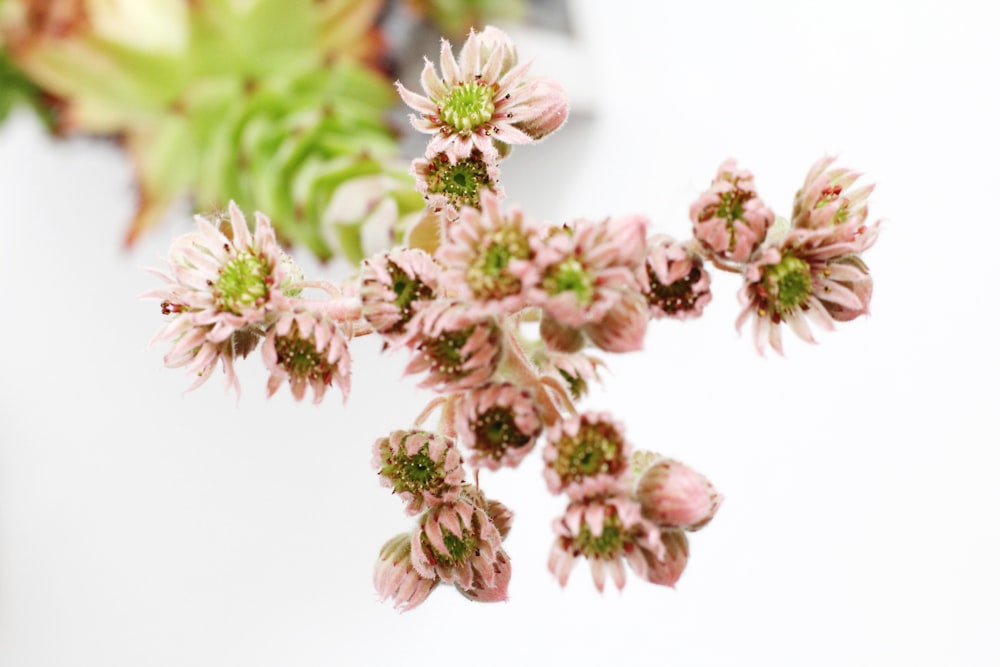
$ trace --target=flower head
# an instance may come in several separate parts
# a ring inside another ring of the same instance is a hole
[[[639,291],[635,274],[645,255],[647,219],[640,216],[626,216],[599,222],[579,220],[568,226],[551,229],[549,234],[533,242],[535,249],[535,262],[540,272],[540,280],[530,295],[531,302],[543,308],[552,318],[565,325],[580,327],[586,323],[600,321],[620,300],[624,290]]]
[[[397,337],[406,331],[408,324],[418,310],[434,300],[437,290],[440,267],[429,254],[422,250],[407,248],[402,248],[367,259],[362,265],[360,280],[360,292],[362,314],[377,332],[384,336]]]
[[[456,60],[449,41],[442,39],[441,64],[442,78],[438,77],[433,65],[428,60],[420,78],[425,95],[410,91],[397,81],[397,89],[404,102],[420,114],[411,116],[411,123],[417,130],[434,135],[424,155],[429,158],[444,151],[457,160],[469,157],[475,148],[486,160],[495,160],[500,156],[494,141],[506,144],[531,144],[536,138],[518,126],[537,131],[552,126],[553,108],[565,107],[565,93],[557,87],[542,85],[527,77],[528,63],[518,64],[509,38],[496,28],[488,28],[482,33],[471,31]]]
[[[690,206],[690,217],[694,225],[694,236],[719,257],[741,263],[747,262],[756,248],[764,241],[767,230],[774,220],[774,214],[757,195],[752,175],[748,170],[737,169],[735,160],[727,160],[720,167],[709,189],[705,192]]]
[[[565,586],[577,558],[582,556],[589,561],[595,586],[602,592],[609,572],[617,588],[622,589],[625,583],[624,563],[636,561],[643,575],[649,568],[639,551],[650,554],[654,560],[665,556],[659,529],[650,521],[642,517],[638,504],[621,495],[602,498],[572,502],[564,515],[553,523],[553,529],[557,536],[551,549],[548,566],[561,586]]]
[[[792,229],[781,244],[766,248],[747,267],[744,286],[739,295],[744,307],[737,321],[738,328],[748,319],[752,319],[756,349],[763,355],[765,342],[778,352],[782,353],[780,324],[787,323],[800,339],[814,343],[808,321],[826,329],[832,329],[834,319],[849,320],[867,311],[871,293],[871,284],[866,265],[857,256],[875,242],[878,232],[878,222],[868,227],[856,218],[843,224],[815,229],[801,228]]]
[[[530,392],[508,383],[491,383],[469,391],[461,397],[457,409],[456,428],[461,440],[470,451],[469,464],[474,467],[483,467],[495,470],[503,466],[515,467],[531,451],[542,428],[538,408]]]
[[[440,282],[447,288],[453,290],[457,298],[467,302],[474,308],[486,313],[497,314],[515,312],[526,304],[528,290],[538,281],[538,273],[533,263],[534,252],[531,245],[539,230],[516,208],[505,215],[501,214],[498,199],[492,194],[484,190],[481,199],[482,210],[466,206],[461,212],[459,221],[449,227],[445,241],[437,251],[436,258],[444,267]]]
[[[146,293],[143,297],[161,300],[161,312],[172,317],[152,341],[171,340],[173,347],[163,360],[168,367],[188,366],[199,376],[192,389],[207,380],[217,363],[221,360],[238,392],[232,365],[235,355],[245,356],[255,345],[260,332],[284,306],[287,296],[283,290],[294,290],[286,277],[287,266],[268,219],[258,212],[254,233],[250,232],[243,214],[234,203],[230,203],[227,216],[218,218],[215,225],[204,217],[195,216],[198,231],[181,236],[171,246],[169,256],[169,273],[155,271],[169,285]]]
[[[827,156],[817,161],[811,168],[802,187],[796,194],[793,209],[792,222],[794,227],[816,229],[856,220],[862,224],[868,215],[867,199],[875,186],[853,187],[860,177],[862,173],[843,168],[830,169],[835,158]]]
[[[323,303],[296,299],[291,300],[268,331],[262,350],[263,359],[271,374],[267,384],[268,395],[272,396],[286,379],[296,400],[302,400],[308,387],[313,389],[315,403],[321,403],[327,387],[337,383],[346,402],[350,387],[350,356],[340,321]]]
[[[411,537],[411,550],[413,565],[419,574],[427,578],[437,578],[446,583],[452,583],[465,590],[484,590],[494,588],[498,581],[497,560],[502,539],[500,533],[485,510],[474,503],[464,499],[432,507],[420,517],[420,525]]]
[[[584,412],[567,418],[550,428],[547,434],[548,443],[543,451],[545,464],[544,475],[550,490],[554,493],[565,493],[575,500],[620,492],[626,488],[626,476],[629,470],[629,457],[632,446],[625,440],[622,426],[605,413]]]
[[[646,261],[637,274],[642,291],[647,300],[652,318],[670,317],[680,319],[699,317],[711,298],[709,273],[704,270],[702,259],[689,251],[685,244],[680,243],[665,235],[658,235],[649,239]]]
[[[479,317],[460,304],[437,301],[421,311],[406,342],[413,350],[413,357],[405,370],[405,374],[428,373],[420,385],[444,392],[470,389],[489,381],[499,366],[503,352],[501,328],[493,317]]]
[[[456,501],[460,496],[465,475],[461,456],[451,439],[441,435],[417,430],[396,430],[388,436],[376,440],[373,447],[373,465],[378,472],[383,486],[389,487],[407,503],[406,512],[416,514],[428,507]]]
[[[411,172],[416,180],[416,186],[426,201],[428,207],[440,215],[448,222],[456,220],[459,216],[459,211],[464,207],[481,208],[480,199],[481,191],[486,190],[498,198],[503,198],[503,188],[498,184],[499,170],[495,161],[486,160],[478,150],[474,150],[467,158],[457,159],[446,153],[441,153],[426,159],[417,159],[412,162]]]

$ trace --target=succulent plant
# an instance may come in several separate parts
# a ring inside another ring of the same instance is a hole
[[[383,176],[399,188],[386,187],[372,207],[386,201],[399,219],[422,207],[409,176],[396,164],[397,142],[385,114],[398,101],[384,73],[375,66],[384,53],[376,22],[383,0],[150,0],[140,3],[111,3],[101,0],[0,0],[0,34],[16,69],[0,61],[3,82],[0,115],[8,102],[7,79],[23,71],[29,81],[60,100],[55,126],[59,132],[118,136],[135,164],[138,186],[137,210],[126,238],[129,244],[154,225],[178,198],[191,196],[200,210],[222,209],[232,199],[249,209],[267,209],[282,241],[306,245],[318,258],[327,259],[338,251],[358,262],[367,250],[359,221],[330,220],[330,204],[337,190],[357,179]]]

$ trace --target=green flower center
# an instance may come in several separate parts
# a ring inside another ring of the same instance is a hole
[[[461,160],[454,164],[449,163],[447,159],[443,158],[434,162],[434,170],[428,177],[428,192],[444,195],[452,205],[458,208],[465,206],[479,208],[479,192],[484,187],[492,187],[493,183],[488,174],[486,165],[480,159],[470,158]]]
[[[258,307],[266,301],[269,289],[271,267],[267,261],[259,257],[250,250],[242,250],[222,267],[212,288],[216,309],[240,315],[244,309]]]
[[[556,295],[568,291],[574,292],[577,298],[577,302],[582,305],[587,305],[592,301],[594,294],[594,279],[586,270],[579,260],[574,257],[567,259],[548,271],[542,282],[544,289],[551,295]]]
[[[647,262],[646,271],[649,280],[650,288],[647,299],[650,304],[657,307],[665,313],[670,314],[691,310],[695,307],[698,295],[694,292],[693,287],[701,278],[702,273],[700,267],[694,266],[688,275],[666,285],[661,282],[656,273]]]
[[[463,377],[469,371],[464,367],[467,356],[463,354],[462,349],[475,329],[476,324],[462,329],[446,332],[436,337],[425,340],[421,345],[421,350],[431,362],[432,371],[454,378]]]
[[[481,414],[476,421],[474,429],[476,440],[473,446],[477,451],[486,452],[492,457],[499,460],[509,448],[518,448],[524,446],[531,440],[531,436],[522,432],[518,427],[510,409],[503,407],[494,407]]]
[[[627,463],[622,454],[625,444],[618,431],[613,424],[601,421],[591,423],[584,421],[575,436],[564,435],[556,445],[557,456],[552,465],[556,472],[564,482],[574,482],[601,474],[618,474]]]
[[[781,319],[794,310],[801,308],[806,304],[812,293],[812,282],[808,263],[801,259],[790,254],[785,254],[777,264],[767,266],[764,271],[762,282],[767,293],[768,305],[773,317]]]
[[[510,227],[502,227],[497,229],[483,241],[483,247],[472,263],[467,273],[466,281],[475,296],[485,299],[499,299],[519,292],[521,288],[521,280],[507,270],[511,259],[526,259],[531,255],[527,239],[518,229]]]
[[[602,533],[597,536],[593,535],[587,523],[582,522],[579,534],[573,539],[574,553],[579,553],[589,557],[596,557],[611,559],[620,555],[624,549],[628,537],[615,511],[605,518]]]
[[[292,377],[309,380],[322,380],[329,385],[336,369],[336,364],[331,364],[326,361],[326,357],[318,352],[312,340],[299,337],[299,331],[297,325],[293,324],[287,336],[278,336],[275,340],[275,350],[278,362]]]
[[[441,564],[446,566],[460,563],[478,554],[479,548],[479,540],[474,531],[463,531],[463,535],[459,536],[455,535],[446,529],[442,529],[442,538],[448,553],[439,552],[431,546],[423,535],[421,540],[426,552],[430,552],[437,564]]]
[[[453,129],[460,132],[474,129],[492,118],[494,110],[494,93],[493,89],[478,81],[458,85],[453,88],[440,106],[442,120]]]
[[[400,319],[390,328],[389,333],[398,333],[405,327],[414,314],[413,305],[416,302],[429,300],[433,298],[433,290],[421,281],[408,275],[395,263],[387,260],[387,268],[392,284],[392,288],[396,296],[393,304],[400,310]]]
[[[379,474],[392,481],[395,493],[408,492],[418,495],[424,491],[440,497],[446,489],[446,472],[429,456],[429,443],[425,445],[413,455],[407,455],[405,451],[405,437],[397,452],[393,453],[387,440],[381,444],[380,452],[383,463]],[[417,433],[406,437],[427,437],[422,433]]]

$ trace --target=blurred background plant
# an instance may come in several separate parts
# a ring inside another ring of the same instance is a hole
[[[124,237],[129,246],[157,224],[178,200],[187,200],[199,211],[221,210],[232,199],[248,210],[268,210],[282,243],[307,247],[321,261],[340,255],[354,262],[394,242],[424,209],[400,150],[398,99],[391,85],[408,42],[443,35],[457,40],[470,29],[491,22],[525,20],[526,0],[413,0],[404,3],[381,0],[149,0],[141,3],[122,0],[0,0],[0,122],[16,104],[28,104],[57,137],[87,135],[113,138],[128,153],[135,171],[137,197],[134,216]]]

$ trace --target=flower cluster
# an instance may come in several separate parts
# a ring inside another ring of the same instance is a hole
[[[553,80],[529,78],[507,36],[493,27],[470,34],[456,59],[447,41],[442,44],[441,78],[429,62],[422,73],[423,96],[396,84],[403,99],[418,112],[413,126],[432,135],[425,154],[412,165],[427,206],[408,234],[409,244],[366,258],[358,274],[340,286],[306,281],[277,246],[266,218],[258,215],[253,235],[236,206],[217,224],[199,218],[199,232],[179,239],[172,250],[168,287],[151,293],[171,318],[158,338],[173,342],[167,365],[187,365],[205,378],[219,359],[232,379],[234,357],[245,356],[261,338],[270,395],[287,379],[297,400],[312,386],[317,403],[334,382],[347,397],[352,336],[380,335],[386,350],[407,355],[405,370],[434,396],[412,423],[374,441],[372,461],[382,483],[400,498],[416,526],[384,543],[373,578],[379,596],[405,611],[421,605],[435,589],[452,587],[471,601],[506,601],[512,566],[502,544],[512,526],[513,513],[481,490],[479,471],[517,467],[538,447],[548,490],[567,497],[566,511],[552,523],[555,537],[547,566],[562,586],[580,556],[588,561],[596,588],[603,590],[608,577],[622,589],[627,565],[638,577],[654,584],[674,587],[688,562],[688,534],[705,526],[718,510],[722,497],[707,479],[684,464],[649,451],[633,452],[622,423],[606,412],[576,410],[609,355],[641,350],[652,319],[697,319],[711,299],[710,267],[743,274],[741,323],[752,317],[758,350],[767,342],[781,352],[780,324],[787,323],[799,336],[812,341],[806,319],[827,326],[866,313],[873,285],[860,254],[874,243],[879,223],[865,225],[870,187],[856,187],[858,173],[832,168],[830,158],[816,164],[795,200],[791,223],[775,216],[758,196],[752,174],[727,160],[706,192],[689,208],[694,237],[684,242],[651,230],[653,222],[640,214],[544,223],[503,204],[497,165],[513,144],[531,143],[555,130],[566,117],[566,96]],[[327,298],[305,301],[300,291],[318,286]],[[437,413],[436,427],[422,426]]]
[[[263,338],[262,357],[271,374],[267,387],[268,395],[273,395],[284,381],[288,382],[297,401],[302,399],[308,386],[313,389],[315,402],[320,403],[327,388],[336,382],[346,399],[350,380],[350,358],[346,343],[361,321],[356,299],[330,284],[303,282],[301,271],[278,246],[269,218],[257,213],[253,233],[236,204],[231,202],[227,211],[210,218],[196,216],[197,231],[179,237],[169,250],[169,272],[151,270],[168,284],[142,296],[160,301],[162,313],[170,318],[151,342],[168,341],[173,345],[163,360],[168,367],[188,367],[197,377],[191,389],[204,383],[221,360],[228,384],[240,393],[233,360],[247,357]],[[329,298],[321,300],[304,299],[301,295],[305,287],[321,287]]]
[[[791,222],[776,223],[774,214],[762,204],[755,192],[751,173],[736,169],[733,161],[724,162],[711,188],[690,207],[694,232],[702,250],[718,267],[743,273],[745,284],[739,295],[743,308],[737,321],[738,328],[751,319],[756,348],[762,355],[767,344],[782,354],[781,324],[787,324],[797,336],[808,342],[814,342],[809,323],[830,330],[834,321],[850,321],[867,312],[872,293],[872,280],[861,254],[872,246],[877,237],[880,223],[867,224],[867,200],[874,186],[853,188],[861,173],[842,168],[830,169],[834,159],[826,156],[815,163],[795,198]]]
[[[589,561],[594,584],[602,591],[608,573],[619,590],[625,585],[625,562],[640,577],[654,584],[674,586],[687,564],[688,545],[684,530],[694,530],[708,524],[722,500],[708,480],[681,463],[665,459],[649,452],[632,453],[622,425],[605,413],[584,413],[567,419],[550,430],[544,452],[545,476],[551,492],[567,494],[570,502],[565,514],[554,522],[555,539],[549,559],[549,569],[564,586],[576,559],[581,556]]]
[[[471,31],[456,58],[449,41],[442,39],[440,59],[441,77],[427,60],[421,76],[422,95],[396,82],[402,100],[416,112],[410,118],[414,129],[432,135],[422,159],[415,160],[411,172],[430,209],[441,216],[445,223],[455,220],[463,207],[480,208],[480,194],[485,190],[501,198],[504,192],[498,184],[500,159],[509,152],[511,146],[536,142],[558,129],[567,118],[568,100],[562,86],[552,78],[527,76],[530,63],[520,63],[514,45],[505,33],[493,27],[487,27],[480,32]]]

